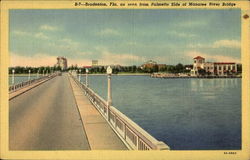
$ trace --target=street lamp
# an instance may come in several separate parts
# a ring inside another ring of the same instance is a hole
[[[14,76],[15,71],[16,70],[12,69],[12,84],[14,84],[15,77]]]
[[[86,87],[88,87],[88,73],[89,71],[86,67],[86,77],[85,75],[86,79]]]
[[[110,115],[110,110],[109,112],[110,108],[111,104],[112,106],[112,101],[111,86],[111,79],[112,69],[109,65],[107,69],[108,84],[108,91],[107,98],[107,102],[108,112],[107,110],[108,116],[108,121],[110,116],[109,113]]]
[[[30,69],[28,72],[29,72],[28,80],[30,80],[30,71],[31,73]]]
[[[81,82],[81,74],[80,76],[81,72],[81,68],[79,71],[79,82]]]
[[[37,79],[39,75],[39,70],[38,68],[37,75]]]

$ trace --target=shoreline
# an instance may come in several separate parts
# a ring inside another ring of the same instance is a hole
[[[216,76],[206,77],[190,76],[174,76],[162,77],[152,76],[151,74],[145,73],[125,73],[119,74],[120,73],[116,74],[112,74],[112,76],[150,76],[152,78],[169,79],[210,79],[227,78],[242,78],[242,76]],[[97,74],[88,74],[88,76],[104,76],[108,74],[105,73],[101,74],[99,73]],[[25,77],[29,76],[29,74],[15,74],[15,77]],[[37,75],[38,74],[30,74],[31,77],[36,77]],[[85,76],[87,74],[81,74],[81,76]],[[9,74],[9,77],[12,77],[12,74]],[[38,75],[40,77],[43,75],[41,74]]]

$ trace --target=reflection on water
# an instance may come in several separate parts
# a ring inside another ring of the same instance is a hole
[[[210,89],[216,89],[217,91],[219,90],[223,91],[226,87],[227,88],[235,86],[239,85],[238,84],[238,80],[240,79],[234,78],[230,78],[232,79],[227,78],[225,79],[190,79],[191,86],[191,90],[193,91],[197,91],[200,90],[200,91],[208,89],[206,86],[214,86]]]
[[[113,105],[129,117],[156,138],[165,142],[173,149],[179,150],[200,149],[241,149],[241,79],[163,79],[151,78],[148,76],[112,76]],[[89,78],[89,86],[105,99],[107,96],[107,76],[95,76],[91,75]],[[80,77],[85,84],[85,76]]]

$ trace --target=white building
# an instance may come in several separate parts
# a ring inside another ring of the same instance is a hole
[[[237,64],[234,62],[205,62],[205,58],[201,57],[202,56],[198,56],[192,59],[194,60],[193,69],[191,71],[191,76],[195,76],[199,75],[203,72],[208,75],[214,75],[223,76],[231,74],[237,73]]]
[[[98,65],[98,60],[92,60],[92,67],[97,67]]]
[[[67,69],[67,59],[64,57],[57,57],[57,62],[56,66],[62,67],[60,68],[63,70]]]

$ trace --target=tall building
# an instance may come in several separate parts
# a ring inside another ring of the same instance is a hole
[[[67,59],[64,57],[57,57],[57,62],[56,66],[62,67],[60,68],[63,70],[67,69]]]
[[[98,66],[98,60],[92,60],[92,67],[94,67]]]
[[[194,60],[193,69],[191,71],[191,75],[194,76],[200,75],[202,73],[200,72],[205,72],[206,74],[213,75],[223,76],[231,74],[233,74],[237,73],[237,64],[234,62],[205,62],[205,58],[201,57],[202,56],[198,56],[192,59]]]

